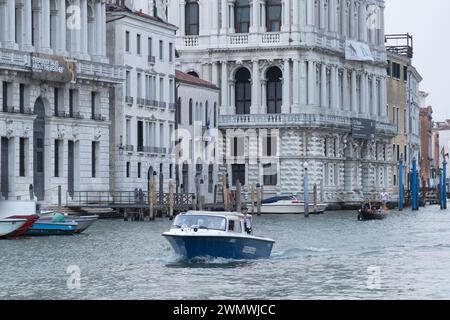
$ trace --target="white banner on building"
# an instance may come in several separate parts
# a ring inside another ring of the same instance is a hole
[[[374,61],[372,54],[368,45],[364,43],[353,41],[347,40],[345,46],[345,56],[346,60],[359,61]]]

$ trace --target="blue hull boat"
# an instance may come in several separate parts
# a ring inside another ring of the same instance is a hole
[[[73,235],[76,231],[77,227],[77,223],[65,223],[43,222],[37,222],[30,228],[29,228],[25,235],[34,236],[39,236],[60,235]]]
[[[176,254],[180,255],[188,259],[199,257],[207,257],[243,260],[254,259],[269,258],[274,244],[274,240],[256,236],[249,234],[245,228],[245,217],[241,214],[226,212],[219,213],[217,212],[190,211],[186,213],[178,215],[175,220],[170,231],[163,233],[163,235],[169,242]]]
[[[229,259],[236,259],[241,260],[254,259],[269,258],[273,247],[273,242],[268,240],[223,236],[181,236],[164,234],[164,235],[171,245],[176,254],[186,257],[188,260],[197,257],[217,257]]]

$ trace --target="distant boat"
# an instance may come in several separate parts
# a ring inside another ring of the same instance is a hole
[[[39,236],[62,235],[72,235],[76,233],[77,223],[73,222],[68,223],[66,222],[42,222],[36,221],[32,227],[28,229],[25,235],[32,236]]]
[[[42,212],[39,216],[39,222],[55,222],[54,220],[55,216],[60,216],[64,217],[58,222],[73,222],[77,224],[75,233],[82,233],[91,226],[94,222],[98,220],[99,216],[98,215],[84,216],[71,216],[60,213],[53,211],[48,211],[46,212]]]
[[[199,257],[219,257],[229,259],[249,259],[268,258],[271,253],[273,245],[275,241],[270,239],[247,234],[244,228],[244,217],[242,214],[227,212],[191,211],[178,215],[175,219],[170,231],[166,232],[162,234],[169,242],[176,253],[188,259]]]
[[[296,196],[293,195],[289,196],[279,196],[273,197],[266,199],[261,202],[261,213],[266,214],[303,214],[305,206],[303,202],[299,200]],[[310,202],[309,207],[309,214],[319,214],[324,213],[328,206],[327,204],[319,203],[315,205]]]
[[[26,219],[27,221],[19,228],[13,233],[8,235],[8,237],[14,237],[22,235],[37,221],[39,217],[36,213],[36,201],[18,200],[5,200],[0,202],[0,219]]]
[[[360,209],[358,212],[358,219],[359,221],[376,220],[382,220],[386,218],[387,217],[387,213],[385,210],[381,209]]]
[[[23,227],[28,221],[27,219],[1,219],[0,222],[0,238],[4,237],[4,238],[12,235],[19,229]]]

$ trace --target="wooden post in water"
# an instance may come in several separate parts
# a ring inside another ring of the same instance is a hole
[[[236,182],[236,212],[240,213],[242,210],[242,196],[241,191],[242,193],[241,187],[241,183],[238,179]]]
[[[313,189],[313,195],[314,209],[314,213],[317,213],[317,184],[314,184]]]
[[[174,204],[174,187],[172,179],[169,179],[169,187],[168,185],[169,193],[169,204],[168,215],[170,220],[174,219],[173,218]]]
[[[62,206],[62,189],[61,185],[58,185],[58,207],[61,208]]]
[[[153,221],[155,220],[154,207],[154,198],[155,200],[154,193],[154,179],[153,174],[150,178],[148,185],[148,194],[149,212],[149,221]]]
[[[259,183],[256,186],[257,205],[257,215],[260,216],[261,214],[261,187]]]
[[[254,195],[255,189],[255,185],[256,184],[252,183],[251,188],[251,213],[254,214],[254,210],[255,194]]]
[[[223,197],[224,211],[228,211],[228,193],[227,186],[226,175],[223,175],[222,179]]]

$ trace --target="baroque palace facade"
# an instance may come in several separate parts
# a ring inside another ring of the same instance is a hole
[[[221,174],[227,174],[229,185],[233,186],[238,178],[247,190],[252,183],[262,183],[266,195],[303,194],[303,175],[307,166],[310,185],[316,184],[324,200],[334,204],[357,202],[364,197],[376,198],[382,190],[393,191],[393,169],[392,138],[397,132],[396,126],[388,123],[386,84],[386,52],[384,44],[384,0],[224,0],[220,1],[194,0],[170,0],[169,5],[169,22],[179,26],[177,33],[177,49],[182,70],[211,82],[221,88],[219,128],[222,133],[220,151],[216,156],[221,162]]]
[[[0,82],[2,86],[0,93],[0,122],[1,150],[0,180],[1,199],[29,199],[29,187],[33,184],[35,196],[43,203],[52,204],[58,203],[58,187],[62,190],[63,202],[67,193],[72,198],[77,190],[108,190],[110,177],[109,162],[109,87],[123,82],[125,77],[122,68],[110,65],[106,53],[106,12],[104,0],[0,0]]]

